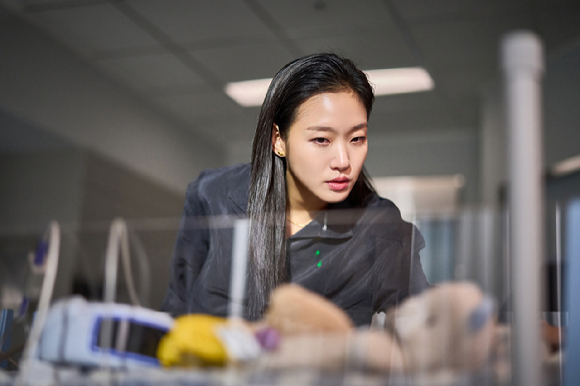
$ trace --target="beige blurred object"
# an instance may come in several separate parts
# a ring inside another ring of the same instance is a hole
[[[271,295],[270,304],[263,321],[271,327],[276,329],[282,336],[287,335],[299,334],[317,332],[339,332],[346,333],[352,330],[354,326],[348,315],[341,309],[323,297],[307,290],[296,284],[286,284],[277,288]]]
[[[347,369],[378,372],[423,374],[455,371],[462,372],[480,369],[489,358],[495,343],[496,314],[493,301],[482,293],[476,285],[468,282],[453,282],[434,287],[406,300],[398,308],[387,311],[385,329],[355,329],[345,313],[327,300],[296,285],[286,285],[273,292],[271,306],[263,323],[280,330],[281,340],[277,349],[261,356],[257,363],[258,367],[271,369],[308,368],[339,371]]]
[[[278,348],[274,351],[262,356],[259,363],[259,367],[279,369],[304,368],[313,368],[323,370],[337,370],[342,369],[346,361],[347,343],[349,333],[338,332],[316,333],[310,332],[283,337]]]
[[[417,296],[409,298],[399,308],[388,310],[386,320],[386,329],[397,336],[405,357],[405,365],[411,371],[433,371],[441,369],[473,370],[481,367],[489,359],[495,340],[496,315],[493,301],[484,295],[475,284],[468,282],[449,282],[432,288]]]
[[[347,333],[339,332],[305,333],[288,336],[283,338],[277,350],[261,357],[258,365],[263,368],[276,369],[311,368],[329,371],[341,371],[346,369],[376,372],[402,372],[404,368],[402,353],[399,347],[390,335],[386,334],[382,331],[370,330],[353,330]]]
[[[399,345],[393,336],[382,331],[376,330],[357,330],[350,338],[348,342],[348,351],[347,364],[350,369],[390,372],[403,372],[405,368],[403,353]]]

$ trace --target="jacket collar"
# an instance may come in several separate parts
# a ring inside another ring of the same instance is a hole
[[[321,212],[307,225],[302,229],[290,237],[289,240],[308,238],[343,239],[349,238],[353,236],[353,230],[359,219],[362,214],[362,210],[356,210],[347,208],[343,202],[337,205],[330,205],[328,209]]]

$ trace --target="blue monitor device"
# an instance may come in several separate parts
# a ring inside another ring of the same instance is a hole
[[[44,325],[38,348],[38,359],[58,364],[92,367],[108,367],[119,368],[141,366],[160,366],[155,354],[161,338],[173,327],[173,319],[167,314],[141,307],[122,304],[88,302],[78,296],[54,304],[51,308]]]

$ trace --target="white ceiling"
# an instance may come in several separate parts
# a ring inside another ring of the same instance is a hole
[[[258,108],[241,108],[226,96],[222,89],[226,82],[271,77],[286,63],[299,56],[327,50],[341,53],[357,61],[362,69],[370,69],[421,65],[427,68],[435,82],[435,90],[425,93],[378,97],[371,122],[372,129],[382,133],[450,128],[472,130],[478,128],[479,92],[486,82],[496,77],[498,41],[506,31],[521,28],[532,29],[544,38],[548,53],[580,35],[580,0],[213,0],[0,0],[28,20],[80,54],[92,65],[109,74],[150,102],[188,124],[194,132],[202,132],[221,142],[247,141],[251,139],[258,112]]]

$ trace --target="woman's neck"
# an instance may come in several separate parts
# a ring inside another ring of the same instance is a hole
[[[302,200],[292,200],[292,197],[289,197],[286,214],[286,219],[287,233],[287,237],[291,236],[303,228],[313,220],[318,214],[322,210],[328,205],[326,203],[320,202],[316,205],[307,205],[310,204]]]
[[[305,226],[313,220],[319,212],[319,210],[312,211],[300,210],[293,210],[291,209],[287,211],[287,218],[289,222],[301,228]]]
[[[304,227],[314,219],[320,211],[324,209],[328,204],[315,195],[303,185],[296,181],[291,174],[287,170],[287,190],[288,194],[287,198],[286,223],[288,237],[294,234]]]

